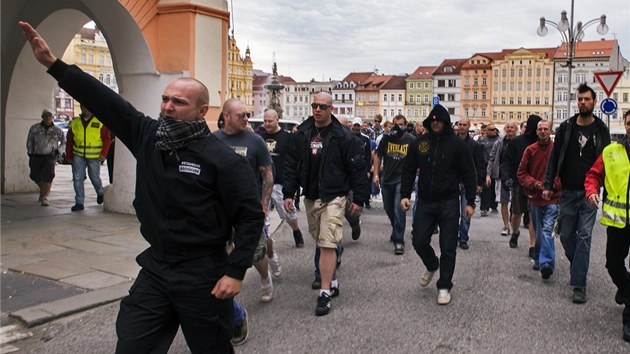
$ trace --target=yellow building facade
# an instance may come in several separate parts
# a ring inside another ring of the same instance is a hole
[[[494,60],[491,65],[492,71],[492,93],[491,116],[493,122],[501,125],[510,120],[514,120],[517,122],[526,121],[530,114],[536,114],[545,119],[551,119],[553,107],[554,73],[554,53],[558,50],[554,48],[527,49],[521,48],[505,55],[502,59]]]
[[[108,45],[100,30],[84,27],[74,36],[63,55],[61,59],[67,63],[76,65],[118,93],[118,86]],[[60,114],[65,114],[71,116],[78,116],[80,112],[80,106],[68,95],[60,89],[55,93],[56,111]]]
[[[228,50],[227,54],[228,70],[228,98],[237,98],[246,104],[248,112],[253,113],[254,109],[253,98],[253,81],[254,77],[253,72],[253,63],[251,59],[249,46],[246,48],[245,57],[241,56],[240,50],[233,35],[230,35],[228,41]]]

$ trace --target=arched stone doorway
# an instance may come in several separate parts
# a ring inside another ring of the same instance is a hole
[[[157,116],[161,93],[168,82],[179,76],[193,76],[204,82],[209,88],[211,95],[209,119],[216,117],[225,95],[227,65],[225,55],[227,47],[228,14],[226,1],[199,0],[195,3],[173,3],[168,1],[142,0],[2,0],[2,56],[1,105],[2,150],[1,169],[2,193],[33,191],[37,188],[28,177],[29,172],[25,144],[28,128],[38,121],[42,108],[51,106],[51,91],[54,87],[54,81],[34,59],[17,25],[18,20],[30,22],[46,39],[54,53],[61,56],[74,34],[86,23],[93,20],[108,40],[121,95],[134,104],[136,108],[150,116]],[[115,183],[106,190],[106,209],[129,213],[134,212],[131,205],[135,188],[135,161],[123,144],[116,145]]]

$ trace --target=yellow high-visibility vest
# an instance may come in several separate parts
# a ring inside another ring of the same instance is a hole
[[[603,150],[602,157],[604,163],[605,175],[605,179],[604,184],[607,194],[606,198],[603,202],[603,213],[601,220],[602,225],[612,226],[618,228],[624,228],[628,222],[628,215],[630,202],[629,197],[630,167],[630,163],[626,149],[624,145],[617,143],[612,143]]]
[[[81,117],[76,117],[70,124],[70,128],[72,131],[74,140],[73,149],[73,154],[89,159],[99,159],[101,151],[103,147],[103,142],[101,138],[101,131],[103,124],[95,116],[89,121],[87,127],[84,128]]]

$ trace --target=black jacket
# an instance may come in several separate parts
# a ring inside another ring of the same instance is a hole
[[[501,162],[501,167],[500,175],[503,183],[507,182],[511,179],[513,183],[517,183],[517,171],[521,161],[524,152],[527,147],[528,146],[536,142],[538,138],[536,132],[538,123],[542,120],[539,116],[531,115],[528,119],[525,133],[518,136],[510,142],[505,150],[505,153]]]
[[[431,201],[439,201],[458,197],[460,193],[459,184],[464,183],[468,205],[475,207],[476,181],[475,168],[471,152],[464,141],[453,133],[450,121],[450,117],[442,107],[438,105],[443,111],[442,115],[437,114],[437,118],[445,121],[444,129],[441,134],[437,135],[432,132],[430,120],[433,119],[433,111],[423,123],[424,127],[428,130],[427,134],[417,137],[410,147],[402,169],[401,184],[401,198],[410,198],[416,173],[419,168],[418,189],[419,197],[424,200]]]
[[[481,187],[485,185],[485,179],[486,161],[484,157],[483,148],[480,144],[470,137],[468,134],[464,140],[463,140],[466,144],[470,151],[473,159],[476,175],[476,186]]]
[[[554,177],[559,177],[565,161],[564,160],[573,128],[576,125],[578,114],[577,114],[572,117],[561,124],[557,130],[552,151],[548,163],[545,175],[544,188],[548,190],[552,190]],[[611,142],[609,130],[601,119],[595,116],[596,131],[595,138],[596,157],[602,154],[604,148]]]
[[[218,257],[226,267],[211,270],[238,279],[243,279],[246,269],[251,266],[255,249],[263,226],[264,217],[253,173],[246,159],[237,154],[211,134],[185,147],[169,152],[158,150],[155,146],[158,122],[138,111],[129,103],[113,91],[75,66],[69,66],[58,59],[47,71],[58,80],[60,86],[102,120],[128,148],[137,160],[135,199],[133,203],[139,220],[141,233],[150,245],[149,251],[153,259],[168,262],[175,262],[207,256]],[[233,227],[236,231],[233,239],[235,248],[225,259],[225,246],[231,235]],[[145,267],[144,258],[138,257],[140,265]]]
[[[320,184],[319,189],[321,201],[327,202],[339,196],[346,196],[351,189],[353,193],[353,202],[362,206],[369,198],[369,186],[367,178],[367,171],[368,167],[365,161],[362,142],[340,124],[336,118],[332,115],[332,131],[325,139],[323,143],[324,148],[321,159],[322,166],[319,178]],[[312,131],[315,127],[313,117],[309,117],[298,127],[293,139],[294,147],[290,149],[285,161],[283,193],[285,199],[293,197],[299,186],[307,189],[307,175],[318,172],[309,170],[309,160],[311,155],[309,148]]]

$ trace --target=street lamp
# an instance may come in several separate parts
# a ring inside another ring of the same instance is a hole
[[[605,35],[609,29],[606,23],[606,15],[602,15],[598,18],[592,19],[584,24],[579,20],[574,28],[574,0],[571,1],[570,23],[567,17],[567,12],[563,10],[561,13],[561,18],[558,23],[545,19],[545,17],[541,17],[539,26],[537,29],[537,34],[542,37],[548,33],[548,29],[545,24],[549,24],[560,32],[562,39],[567,45],[567,54],[566,52],[567,64],[562,66],[568,67],[568,104],[567,115],[570,116],[571,112],[571,95],[572,91],[571,87],[573,63],[572,65],[575,54],[576,43],[581,41],[584,37],[584,30],[589,26],[595,23],[599,22],[597,29],[597,33],[601,35]],[[553,128],[553,120],[554,116],[552,111],[551,123]]]

